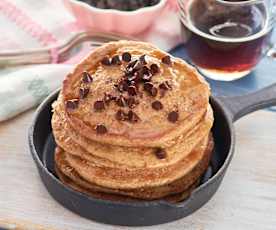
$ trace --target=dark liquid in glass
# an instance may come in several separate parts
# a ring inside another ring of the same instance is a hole
[[[258,63],[267,47],[268,39],[270,33],[264,32],[267,17],[265,8],[262,4],[243,7],[231,6],[221,6],[213,1],[209,0],[194,0],[190,6],[188,23],[184,27],[187,38],[186,49],[192,61],[198,66],[204,69],[217,71],[232,72],[240,72],[250,70]]]

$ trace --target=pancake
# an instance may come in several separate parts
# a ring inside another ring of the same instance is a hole
[[[56,171],[59,178],[63,183],[74,190],[87,195],[94,198],[99,199],[112,201],[129,202],[137,202],[141,201],[141,199],[137,199],[126,196],[119,195],[100,192],[97,192],[81,186],[77,184],[72,180],[61,172],[57,167]],[[199,181],[195,181],[197,182],[191,186],[186,190],[180,193],[164,197],[161,199],[172,203],[182,202],[180,201],[182,201],[189,197],[191,193],[196,187],[198,185]]]
[[[113,167],[127,168],[131,170],[137,167],[142,168],[147,167],[147,169],[167,166],[172,165],[185,158],[202,139],[207,136],[213,123],[213,114],[210,105],[208,108],[203,120],[185,135],[182,135],[175,140],[174,141],[175,145],[165,148],[167,154],[166,159],[161,161],[156,157],[154,153],[157,149],[153,148],[145,147],[134,148],[111,145],[103,144],[90,140],[80,135],[74,131],[66,120],[64,112],[61,106],[60,100],[58,100],[53,107],[55,112],[53,115],[52,124],[54,135],[58,144],[67,152],[77,156],[79,156],[87,160],[93,161],[98,164]]]
[[[96,192],[103,192],[111,194],[118,194],[136,198],[149,200],[161,198],[172,194],[176,194],[181,193],[187,189],[194,184],[195,184],[198,179],[204,172],[207,169],[212,151],[213,147],[213,142],[211,138],[209,139],[208,145],[204,151],[204,154],[202,158],[189,172],[181,178],[170,183],[158,186],[152,187],[137,187],[125,189],[118,189],[110,188],[106,186],[100,186],[94,183],[83,178],[79,173],[78,169],[74,168],[67,160],[67,156],[71,155],[66,153],[61,149],[59,148],[56,149],[56,166],[59,170],[61,172],[69,178],[76,184],[82,187],[90,190]],[[152,178],[144,178],[150,180]]]
[[[71,127],[83,136],[89,139],[100,143],[114,145],[133,147],[166,147],[174,145],[174,141],[172,141],[195,126],[203,117],[209,102],[210,90],[208,85],[195,69],[182,60],[167,56],[168,54],[147,43],[130,41],[121,41],[108,43],[96,49],[75,68],[74,71],[67,76],[63,83],[62,91],[64,108],[68,108],[65,112],[66,117]],[[121,110],[125,113],[131,111],[132,123],[116,119],[116,114]],[[117,55],[121,55],[126,52],[131,53],[131,61],[135,61],[139,59],[132,68],[129,66],[129,62],[121,61]],[[133,99],[139,104],[133,108],[130,108],[123,103],[121,98],[128,102],[131,94]],[[147,75],[151,75],[151,88],[147,91],[143,90],[146,84],[145,79]],[[150,106],[157,100],[162,103],[162,109],[157,111]],[[89,87],[90,91],[86,94],[84,99],[80,99],[80,89],[84,89],[84,87]],[[117,102],[112,101],[103,105],[104,95],[111,95]],[[136,85],[126,85],[126,90],[118,88],[126,77],[129,84]],[[104,134],[99,135],[97,128],[99,125],[104,126]],[[139,67],[139,71],[130,76],[127,74]],[[161,90],[162,86],[167,82],[167,91]],[[156,70],[149,69],[153,64],[157,64]],[[142,55],[146,55],[146,61],[140,61]],[[110,64],[107,58],[112,58],[115,64]],[[93,77],[87,80],[87,72]],[[173,122],[168,121],[168,117],[172,117]],[[118,103],[124,104],[122,109]]]
[[[171,56],[148,43],[129,41],[121,41],[108,43],[96,49],[77,65],[75,69],[66,76],[57,100],[53,103],[52,130],[57,146],[55,152],[55,168],[61,182],[75,190],[95,198],[115,201],[164,200],[172,202],[177,202],[188,197],[199,182],[201,177],[209,164],[214,145],[211,129],[214,121],[213,112],[209,103],[210,89],[208,84],[195,69],[182,60]]]

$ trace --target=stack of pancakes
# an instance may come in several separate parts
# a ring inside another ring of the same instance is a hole
[[[56,172],[62,182],[75,190],[97,198],[113,200],[148,200],[163,199],[171,201],[179,201],[188,196],[198,183],[201,176],[208,166],[213,147],[213,141],[210,131],[213,124],[213,114],[209,102],[210,90],[208,85],[195,69],[179,59],[171,57],[166,53],[147,43],[128,41],[120,41],[106,44],[95,50],[74,69],[64,80],[62,89],[57,100],[53,105],[52,127],[57,146],[55,156]]]

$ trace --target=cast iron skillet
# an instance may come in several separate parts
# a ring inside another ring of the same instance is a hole
[[[57,97],[58,91],[49,96],[39,107],[29,131],[29,142],[30,150],[37,167],[42,180],[49,193],[60,203],[67,208],[81,216],[100,222],[117,225],[136,226],[142,226],[159,224],[175,220],[186,216],[194,212],[207,202],[214,194],[218,188],[228,167],[233,155],[235,143],[235,136],[233,122],[245,115],[256,110],[264,108],[268,106],[276,105],[276,83],[250,95],[231,97],[211,97],[210,101],[215,114],[215,122],[212,130],[214,135],[215,143],[215,149],[210,166],[201,180],[201,184],[194,190],[189,198],[182,202],[176,204],[172,204],[161,200],[149,202],[118,202],[95,199],[73,190],[63,185],[56,176],[54,170],[54,153],[55,143],[52,135],[51,122],[50,124],[52,114],[51,109],[51,104]]]

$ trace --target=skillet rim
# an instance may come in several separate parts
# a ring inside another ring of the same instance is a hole
[[[30,151],[33,159],[38,167],[46,174],[48,178],[55,182],[56,186],[60,186],[61,187],[68,192],[72,193],[79,196],[83,199],[87,199],[90,203],[91,202],[107,205],[113,205],[131,207],[161,206],[166,206],[174,208],[184,207],[188,203],[192,202],[197,194],[203,192],[205,188],[216,182],[222,177],[223,178],[226,171],[232,159],[234,153],[235,141],[235,131],[229,110],[227,108],[219,99],[212,96],[210,98],[211,106],[220,109],[220,111],[227,122],[228,129],[230,133],[230,147],[224,162],[223,164],[213,176],[204,183],[195,188],[187,199],[181,202],[175,204],[162,200],[130,202],[124,201],[114,201],[94,198],[85,194],[84,194],[72,189],[64,184],[50,172],[39,157],[38,151],[34,143],[35,133],[34,135],[35,128],[38,123],[38,120],[42,113],[45,108],[57,98],[60,88],[53,92],[45,99],[43,101],[36,110],[29,129],[28,132],[28,142]],[[219,182],[218,187],[221,186]],[[46,186],[44,182],[42,183]]]

